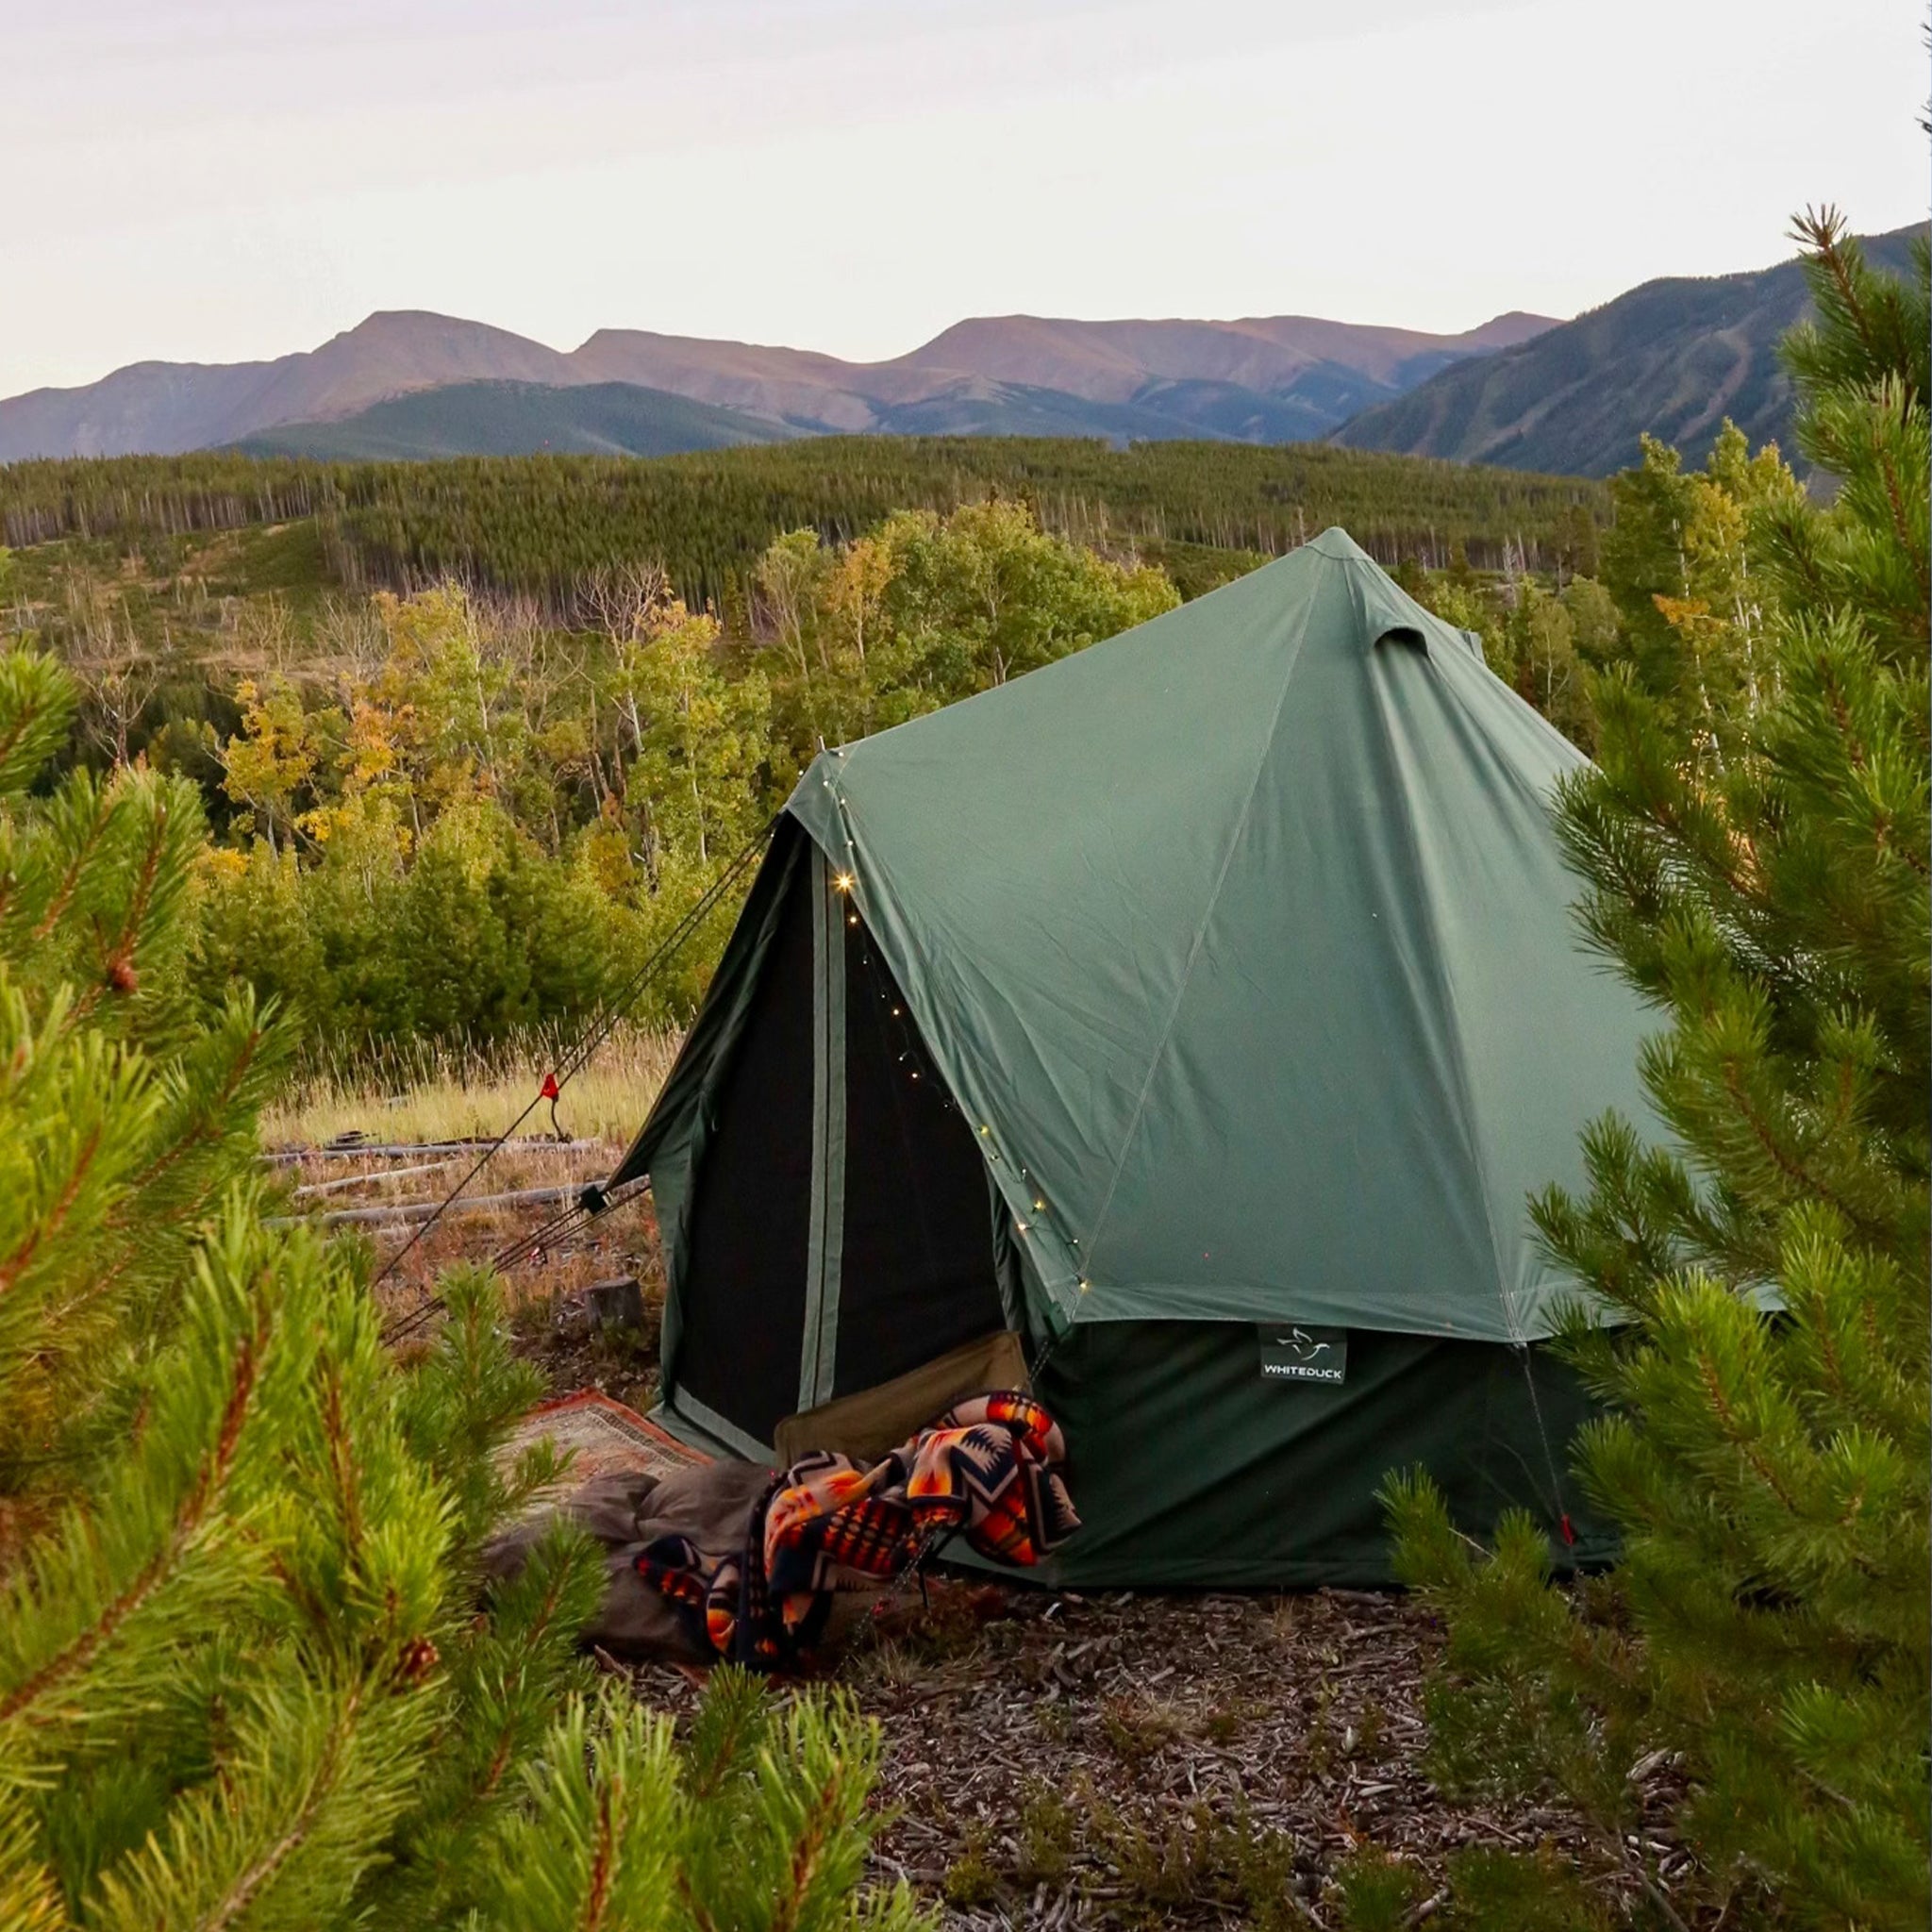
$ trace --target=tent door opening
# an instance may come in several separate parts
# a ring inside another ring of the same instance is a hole
[[[784,1417],[889,1382],[963,1344],[1008,1327],[995,1263],[994,1202],[976,1138],[931,1060],[899,986],[823,850],[808,841],[791,865],[767,965],[752,993],[746,1024],[717,1102],[716,1124],[692,1201],[688,1277],[705,1291],[686,1297],[672,1407],[724,1446],[763,1457]]]

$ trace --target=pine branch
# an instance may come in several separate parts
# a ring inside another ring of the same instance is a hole
[[[23,795],[66,740],[78,704],[78,689],[72,677],[51,657],[13,650],[0,655],[0,804],[9,803]]]
[[[238,1274],[206,1272],[185,1324],[191,1341],[159,1363],[160,1414],[148,1441],[156,1453],[140,1457],[94,1505],[70,1504],[58,1529],[31,1552],[20,1573],[0,1589],[0,1738],[14,1740],[0,1756],[0,1777],[25,1776],[60,1731],[104,1721],[110,1684],[126,1695],[137,1659],[110,1657],[113,1640],[193,1568],[211,1566],[208,1533],[216,1528],[262,1388],[262,1368],[273,1332],[274,1304],[263,1291],[271,1272],[247,1252],[245,1228],[231,1222],[229,1260],[241,1263]],[[180,1449],[196,1444],[184,1462]]]

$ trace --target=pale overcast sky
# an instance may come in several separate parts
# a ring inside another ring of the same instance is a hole
[[[1024,311],[1080,316],[1305,313],[1455,331],[1513,308],[1568,316],[1650,276],[1758,267],[1787,255],[1786,220],[1806,200],[1835,199],[1868,231],[1924,217],[1928,162],[1915,117],[1927,87],[1916,0],[0,0],[0,392],[89,381],[131,359],[241,360],[311,346],[377,308],[426,308],[491,322],[566,349],[607,325],[777,341],[870,358],[903,352],[964,314]]]

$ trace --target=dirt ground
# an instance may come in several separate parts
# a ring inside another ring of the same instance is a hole
[[[645,1197],[625,1202],[580,1231],[534,1255],[517,1255],[502,1271],[518,1352],[541,1368],[557,1394],[595,1388],[642,1411],[656,1401],[658,1322],[662,1307],[663,1277],[650,1201]],[[443,1270],[461,1263],[491,1261],[561,1210],[563,1204],[512,1203],[494,1208],[466,1207],[477,1197],[582,1186],[608,1176],[623,1150],[597,1142],[558,1147],[533,1140],[506,1146],[465,1191],[458,1208],[429,1227],[355,1224],[348,1230],[369,1242],[379,1272],[393,1268],[375,1289],[386,1324],[403,1324],[403,1347],[433,1332],[435,1282]],[[280,1171],[294,1189],[329,1186],[340,1191],[291,1200],[291,1208],[327,1212],[441,1200],[475,1165],[475,1153],[428,1154],[406,1159],[310,1149]],[[593,1324],[586,1291],[592,1284],[629,1276],[641,1286],[645,1323],[637,1330],[602,1331]],[[427,1173],[397,1172],[442,1163]]]
[[[1461,1846],[1540,1847],[1564,1858],[1580,1846],[1575,1820],[1531,1807],[1500,1817],[1445,1799],[1424,1775],[1423,1673],[1439,1637],[1426,1614],[1396,1592],[1096,1594],[1010,1590],[942,1573],[903,1584],[882,1603],[858,1644],[824,1672],[882,1726],[881,1794],[894,1815],[875,1845],[875,1876],[906,1879],[949,1927],[1339,1926],[1338,1876],[1380,1855],[1407,1867],[1395,1924],[1423,1924],[1440,1908],[1444,1859]],[[655,1399],[662,1275],[647,1201],[624,1208],[509,1275],[517,1345],[560,1393],[595,1387],[642,1410]],[[379,1296],[391,1317],[423,1307],[441,1267],[490,1256],[552,1210],[523,1208],[451,1218],[413,1246]],[[615,1150],[510,1149],[489,1169],[491,1191],[576,1183],[608,1173]],[[463,1168],[389,1184],[381,1161],[304,1161],[292,1177],[308,1185],[367,1172],[355,1199],[425,1198],[425,1179],[446,1186]],[[591,1283],[630,1274],[643,1285],[644,1328],[612,1335],[591,1325],[584,1291]],[[699,1693],[675,1669],[626,1669],[641,1698],[687,1713]],[[1668,1875],[1674,1854],[1661,1836],[1632,1852]],[[393,1253],[410,1230],[371,1232],[379,1255]]]

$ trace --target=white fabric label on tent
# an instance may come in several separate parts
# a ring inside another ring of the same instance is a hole
[[[1266,1324],[1257,1327],[1260,1373],[1263,1380],[1339,1385],[1344,1382],[1346,1374],[1348,1331],[1343,1328],[1295,1324]]]

